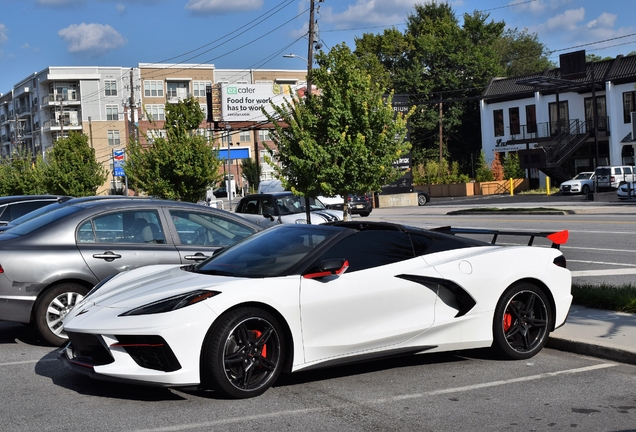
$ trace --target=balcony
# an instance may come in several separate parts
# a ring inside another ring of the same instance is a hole
[[[186,93],[178,92],[180,93],[175,93],[168,91],[168,93],[166,99],[167,103],[177,103],[182,101],[192,96],[192,94],[190,93]]]
[[[61,130],[63,126],[63,128],[69,130],[81,130],[82,126],[82,120],[78,119],[71,121],[67,118],[62,122],[54,119],[50,120],[44,122],[44,130],[46,131],[57,130]]]
[[[28,106],[24,105],[17,108],[16,112],[18,116],[22,116],[24,114],[30,114],[30,110]]]
[[[65,102],[69,103],[80,102],[80,98],[77,91],[73,91],[66,94],[58,93],[60,94],[48,94],[41,99],[43,104],[55,105],[61,102]],[[61,97],[61,101],[56,98]]]

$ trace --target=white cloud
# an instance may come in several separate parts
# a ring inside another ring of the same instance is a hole
[[[263,5],[263,0],[189,0],[185,7],[193,12],[202,13],[224,13],[236,11],[243,11],[260,9]]]
[[[21,48],[19,49],[26,50],[30,49],[30,45],[28,43],[25,43],[19,47]]]
[[[510,6],[514,6],[514,12],[519,13],[524,12],[529,12],[533,14],[540,14],[548,10],[555,10],[563,6],[572,2],[572,0],[539,0],[528,2],[523,2],[520,0],[512,0],[507,4]]]
[[[334,11],[334,7],[321,7],[321,14],[327,22],[334,23],[340,27],[358,23],[388,25],[404,23],[409,12],[413,12],[416,4],[428,3],[433,0],[424,1],[420,0],[356,0],[355,4],[350,4],[345,11]]]
[[[585,8],[582,7],[578,9],[571,9],[566,11],[562,14],[560,14],[547,20],[545,26],[549,29],[571,30],[575,30],[580,22],[584,20],[585,16]]]
[[[119,14],[122,15],[126,12],[126,5],[122,4],[123,3],[119,3],[116,5],[116,9]]]
[[[598,18],[587,23],[587,28],[593,29],[594,28],[604,28],[613,27],[616,22],[617,16],[613,14],[607,13],[602,13]]]
[[[5,24],[0,24],[0,45],[8,40],[7,32],[8,34],[8,29]]]
[[[80,53],[85,54],[90,57],[95,57],[122,46],[127,43],[126,39],[112,27],[108,25],[93,23],[89,24],[84,23],[80,24],[74,24],[64,29],[58,31],[58,35],[68,43],[68,51],[72,53]]]

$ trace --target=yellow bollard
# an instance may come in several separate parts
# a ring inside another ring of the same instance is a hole
[[[550,177],[546,177],[546,194],[549,195],[550,195]]]
[[[514,194],[514,182],[512,178],[510,178],[510,196],[513,196]]]

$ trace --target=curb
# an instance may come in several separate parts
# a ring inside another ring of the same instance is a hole
[[[546,345],[546,347],[562,351],[570,352],[604,359],[618,362],[636,365],[636,353],[620,349],[600,346],[593,344],[554,337],[550,336]]]

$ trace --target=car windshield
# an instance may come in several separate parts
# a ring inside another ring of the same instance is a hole
[[[81,210],[79,207],[66,205],[43,214],[38,217],[33,218],[11,228],[3,232],[5,234],[22,235],[28,234],[67,216]]]
[[[306,198],[290,194],[285,196],[275,197],[276,204],[281,214],[289,214],[302,213],[306,211],[305,204],[305,199]],[[325,210],[326,208],[323,203],[318,200],[313,198],[309,198],[310,208],[311,211],[321,210]]]
[[[573,180],[586,180],[591,178],[593,174],[594,173],[588,172],[584,173],[580,173],[573,178]]]
[[[18,225],[27,221],[35,218],[43,214],[48,213],[61,207],[65,205],[63,201],[62,203],[57,203],[49,204],[43,207],[41,207],[13,220],[8,224],[12,227]]]
[[[281,225],[253,235],[203,262],[194,266],[193,271],[197,273],[216,275],[257,278],[278,276],[283,275],[290,269],[300,262],[314,250],[326,241],[347,230],[346,228],[315,225]]]

